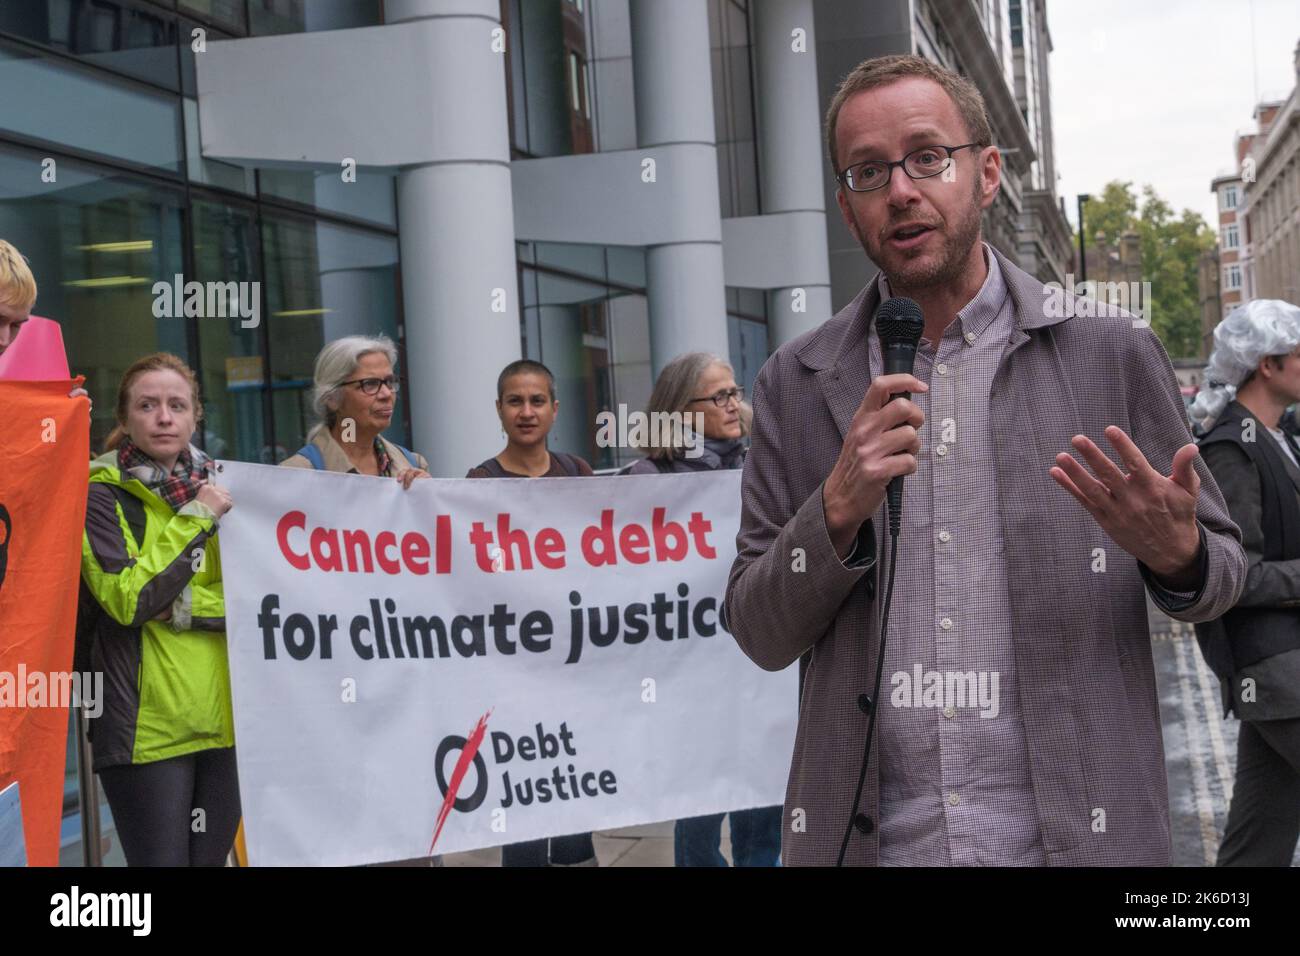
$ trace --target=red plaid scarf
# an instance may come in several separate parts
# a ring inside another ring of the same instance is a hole
[[[118,448],[118,461],[120,470],[135,477],[177,511],[196,497],[200,482],[207,478],[210,460],[202,451],[191,445],[181,452],[169,475],[154,459],[147,455],[128,438],[124,438]]]

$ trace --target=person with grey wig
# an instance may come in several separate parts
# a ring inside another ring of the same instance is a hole
[[[719,357],[703,351],[679,355],[662,369],[645,410],[652,423],[644,457],[620,473],[634,475],[698,472],[742,468],[745,455],[745,441],[752,415],[744,400],[744,391],[735,381],[733,368]],[[782,811],[781,805],[730,812],[732,857],[736,866],[779,866]],[[722,821],[728,815],[721,813],[681,819],[674,826],[674,865],[681,867],[722,867],[728,865],[720,850]]]
[[[415,478],[429,478],[427,459],[382,436],[392,421],[400,383],[395,374],[398,353],[392,341],[384,336],[355,336],[342,337],[325,345],[316,358],[314,377],[313,408],[321,422],[308,433],[308,444],[281,464],[285,466],[396,478],[407,489]]]
[[[1278,300],[1256,300],[1234,310],[1214,330],[1215,347],[1206,370],[1207,386],[1189,411],[1208,426],[1199,443],[1204,460],[1220,488],[1233,521],[1239,526],[1248,563],[1245,585],[1237,604],[1222,617],[1196,625],[1198,641],[1206,661],[1221,679],[1225,713],[1234,712],[1240,722],[1235,785],[1218,860],[1220,866],[1290,865],[1300,833],[1300,445],[1278,425],[1286,407],[1300,400],[1300,307]]]

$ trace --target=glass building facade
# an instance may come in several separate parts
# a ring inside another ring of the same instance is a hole
[[[396,342],[406,368],[396,173],[361,169],[344,189],[337,169],[242,168],[202,156],[194,62],[206,44],[223,39],[371,26],[384,23],[382,0],[28,0],[0,4],[0,82],[8,92],[0,117],[0,234],[27,255],[40,288],[35,313],[61,322],[73,374],[82,374],[94,403],[91,445],[98,452],[113,426],[116,390],[125,368],[142,355],[163,349],[183,357],[199,374],[206,414],[195,442],[216,457],[275,464],[300,448],[313,421],[310,393],[314,357],[324,343],[343,335],[385,333]],[[545,362],[556,375],[561,410],[551,447],[583,455],[598,469],[623,465],[633,453],[595,444],[595,419],[599,411],[643,408],[652,386],[645,250],[637,247],[517,242],[521,355]],[[595,64],[601,57],[590,3],[582,0],[502,0],[512,158],[523,159],[634,147],[599,116],[634,115],[631,83],[600,82]],[[748,2],[708,0],[722,217],[761,213]],[[256,283],[260,320],[254,327],[240,317],[158,316],[154,286],[182,281]],[[768,353],[767,306],[762,290],[726,289],[731,363],[748,389]],[[75,735],[70,727],[62,863],[83,862]],[[411,446],[409,388],[405,388],[389,438]],[[101,803],[103,863],[122,863],[107,806]]]
[[[27,0],[0,5],[0,84],[8,92],[0,117],[0,234],[27,255],[40,287],[36,312],[60,321],[73,374],[83,374],[94,404],[91,448],[99,450],[112,427],[116,388],[124,370],[141,355],[164,349],[182,357],[200,374],[206,419],[195,441],[216,456],[275,463],[300,447],[310,422],[308,390],[315,353],[325,341],[351,331],[384,332],[401,342],[401,312],[393,176],[361,172],[356,189],[331,189],[338,174],[241,169],[200,157],[193,61],[196,47],[222,38],[370,25],[381,22],[379,0],[207,0]],[[259,283],[261,320],[255,328],[237,318],[155,317],[153,285],[179,275],[187,280]],[[83,862],[75,736],[70,725],[61,864]],[[123,863],[106,803],[101,803],[103,863]],[[407,440],[406,410],[400,406],[392,437]]]

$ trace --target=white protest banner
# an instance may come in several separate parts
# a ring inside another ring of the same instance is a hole
[[[392,860],[782,803],[797,715],[797,669],[768,674],[746,659],[719,619],[739,521],[739,472],[584,478],[415,481],[407,492],[395,480],[222,461],[217,480],[231,491],[235,507],[221,520],[220,539],[240,783],[249,860],[252,865],[345,865]]]

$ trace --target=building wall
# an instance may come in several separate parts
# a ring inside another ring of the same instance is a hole
[[[1213,190],[1216,196],[1216,206],[1218,210],[1218,237],[1216,262],[1220,271],[1216,282],[1221,318],[1248,299],[1244,252],[1246,238],[1243,234],[1244,217],[1240,213],[1244,185],[1239,176],[1216,178]]]
[[[1285,100],[1260,103],[1254,115],[1259,128],[1243,145],[1243,166],[1250,174],[1243,176],[1242,216],[1249,237],[1245,267],[1250,297],[1279,299],[1300,303],[1300,45],[1298,41],[1294,55],[1296,84]]]
[[[378,2],[299,4],[181,2],[179,12],[160,4],[106,0],[34,0],[0,6],[0,76],[11,97],[0,115],[0,232],[30,259],[41,292],[35,311],[61,321],[72,367],[85,376],[93,401],[92,444],[98,448],[110,430],[117,382],[131,360],[160,348],[179,354],[199,371],[208,415],[197,441],[216,454],[272,463],[298,448],[312,419],[307,387],[315,352],[326,339],[361,328],[402,339],[395,201],[391,173],[363,170],[348,188],[339,190],[340,170],[295,171],[237,168],[200,156],[191,32],[201,30],[207,43],[230,37],[353,27],[378,22]],[[154,318],[152,285],[180,273],[188,279],[260,282],[261,325],[254,329],[224,318]],[[401,402],[392,432],[400,441],[408,435],[405,403]]]
[[[111,426],[118,382],[127,365],[144,354],[164,349],[182,356],[200,374],[207,420],[194,439],[215,455],[272,463],[300,446],[310,416],[306,385],[316,350],[327,339],[360,328],[402,339],[394,176],[364,169],[347,189],[338,189],[339,170],[295,171],[239,168],[200,156],[194,71],[193,30],[206,40],[349,28],[379,23],[379,0],[258,1],[198,0],[154,4],[143,0],[25,0],[0,5],[0,84],[8,92],[0,116],[0,234],[28,257],[40,288],[35,313],[60,321],[72,370],[84,376],[93,402],[91,447],[99,450]],[[259,282],[261,323],[254,329],[227,318],[155,317],[152,284],[178,275],[195,281]],[[77,767],[70,729],[60,864],[81,865]],[[106,803],[100,805],[110,866],[124,863]],[[391,435],[407,438],[405,405],[400,402]]]
[[[1004,149],[1003,184],[993,206],[984,214],[984,239],[1043,281],[1062,281],[1072,257],[1069,227],[1056,197],[1047,58],[1050,51],[1045,0],[984,0],[969,6],[938,0],[816,0],[818,69],[823,116],[842,79],[864,59],[891,54],[915,53],[969,77],[985,95],[996,144]],[[852,299],[878,270],[845,228],[834,198],[837,186],[828,158],[824,174],[833,304],[837,309]],[[970,10],[982,35],[977,41],[970,37]]]

